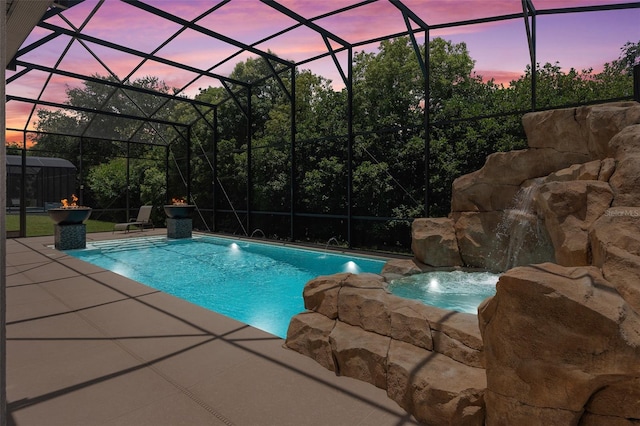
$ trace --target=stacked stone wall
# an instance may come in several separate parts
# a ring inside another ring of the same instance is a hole
[[[304,289],[306,311],[292,319],[285,345],[313,358],[330,370],[369,382],[387,390],[388,395],[421,422],[430,425],[640,425],[640,103],[631,102],[531,113],[523,117],[529,149],[491,155],[482,169],[454,181],[451,214],[446,218],[415,219],[412,229],[414,259],[388,261],[382,276],[341,274],[311,280]],[[386,291],[386,277],[420,273],[436,268],[458,268],[462,266],[504,271],[496,287],[496,295],[478,307],[478,316],[446,311],[393,296]],[[500,233],[513,236],[514,232],[502,229],[505,216],[528,222],[539,232],[520,236],[522,248],[514,253],[508,240],[499,238]],[[530,212],[513,209],[513,198],[524,190],[531,194]],[[504,262],[513,253],[514,259]]]
[[[484,424],[484,390],[486,386],[482,345],[476,316],[437,308],[415,301],[394,296],[387,291],[385,279],[381,276],[370,274],[339,274],[313,279],[304,288],[305,307],[310,311],[297,315],[292,319],[287,333],[286,346],[314,359],[326,368],[339,374],[368,382],[387,391],[388,396],[424,424],[479,425]]]

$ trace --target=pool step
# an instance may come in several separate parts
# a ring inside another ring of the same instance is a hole
[[[131,238],[124,242],[122,240],[116,241],[97,241],[87,245],[87,249],[96,249],[105,252],[116,252],[128,250],[136,250],[149,248],[166,246],[168,244],[166,238],[162,237],[144,237],[140,238]]]

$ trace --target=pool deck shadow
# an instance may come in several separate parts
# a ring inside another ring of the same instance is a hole
[[[169,425],[279,425],[361,425],[392,426],[419,424],[387,396],[385,391],[363,382],[335,375],[308,358],[283,347],[282,339],[69,256],[53,248],[53,236],[7,240],[7,372],[8,424],[20,426],[91,425]],[[88,234],[87,241],[167,234],[163,228],[141,232]],[[188,279],[177,271],[175,279]]]

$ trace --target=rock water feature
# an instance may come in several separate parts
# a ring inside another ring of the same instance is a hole
[[[516,194],[514,207],[505,211],[502,220],[497,227],[496,238],[500,241],[506,241],[506,251],[504,254],[504,265],[501,265],[500,270],[506,270],[510,269],[518,263],[519,256],[522,249],[526,244],[528,240],[535,239],[539,236],[540,227],[538,218],[532,207],[534,194],[536,194],[540,184],[535,184],[527,187],[523,188]]]
[[[640,103],[624,102],[525,114],[522,121],[528,138],[528,149],[490,155],[482,169],[457,179],[453,185],[452,212],[448,217],[416,219],[412,226],[413,259],[388,261],[381,275],[339,275],[314,279],[304,289],[306,312],[293,317],[285,345],[313,358],[338,374],[359,378],[387,390],[388,396],[426,425],[632,425],[640,423]],[[385,284],[393,278],[438,269],[461,267],[505,270],[497,284],[496,295],[479,306],[477,316],[439,309],[389,294]],[[500,231],[513,237],[516,231],[506,230],[508,222],[528,229],[517,239],[522,248],[509,248],[510,239],[497,237]],[[514,198],[529,192],[530,207],[514,205]]]
[[[495,246],[492,250],[491,258],[495,260],[493,265],[484,265],[495,271],[506,271],[519,264],[537,263],[553,259],[549,238],[542,219],[538,215],[536,209],[536,199],[539,193],[541,185],[541,180],[535,179],[528,185],[521,188],[514,197],[512,206],[503,212],[496,228],[495,241]]]

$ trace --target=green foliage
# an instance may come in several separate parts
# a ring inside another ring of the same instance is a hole
[[[369,131],[375,128],[386,127],[403,127],[419,123],[421,114],[420,101],[424,99],[424,85],[421,73],[413,51],[408,43],[408,38],[393,39],[380,43],[379,54],[361,53],[354,55],[354,122],[357,123],[356,131]]]
[[[127,180],[126,159],[120,158],[116,158],[106,163],[95,166],[91,169],[87,180],[92,190],[99,206],[107,206],[111,204],[113,199],[120,197],[125,193]]]
[[[628,42],[620,48],[621,52],[617,60],[615,60],[610,63],[605,63],[603,74],[615,76],[616,75],[620,75],[633,76],[633,66],[640,64],[640,40],[636,43]]]
[[[405,231],[411,218],[423,216],[425,199],[429,199],[431,216],[449,214],[452,182],[458,177],[481,168],[489,154],[526,147],[520,113],[531,110],[532,69],[528,66],[521,77],[505,87],[474,73],[475,64],[465,43],[453,43],[438,37],[428,42],[430,62],[427,70],[421,70],[409,38],[401,37],[381,42],[377,52],[355,52],[353,64],[353,95],[352,198],[348,200],[349,144],[346,89],[334,90],[331,81],[306,70],[295,70],[295,111],[291,111],[292,76],[288,70],[275,77],[266,59],[250,59],[237,63],[230,78],[251,84],[251,88],[238,84],[205,88],[195,98],[217,105],[216,122],[212,110],[167,102],[139,93],[117,90],[91,82],[67,91],[68,104],[91,108],[98,106],[133,115],[144,114],[190,124],[190,145],[186,144],[186,131],[156,126],[142,126],[130,120],[114,121],[109,117],[81,113],[67,114],[57,111],[38,111],[38,130],[81,135],[91,120],[90,135],[115,139],[106,143],[85,138],[81,147],[77,138],[40,134],[35,149],[56,154],[77,163],[81,150],[90,193],[101,207],[122,204],[126,183],[126,154],[134,158],[129,165],[130,193],[134,203],[161,205],[167,193],[172,197],[186,195],[184,172],[190,159],[193,199],[200,207],[288,212],[294,183],[296,212],[345,215],[350,200],[353,215],[394,218],[368,227],[380,235],[392,235],[395,230]],[[558,63],[536,64],[536,109],[631,96],[631,69],[640,56],[640,42],[624,44],[617,60],[604,64],[603,71],[564,69]],[[163,151],[155,151],[142,144],[129,145],[114,141],[131,139],[147,142],[171,141],[169,185],[166,189]],[[132,84],[166,93],[171,89],[151,76]],[[425,135],[425,108],[428,108],[431,132]],[[428,76],[429,99],[425,99],[425,71]],[[291,128],[295,128],[295,145],[291,148]],[[425,163],[427,151],[429,155],[428,174]],[[218,193],[215,207],[212,193]]]
[[[67,159],[86,172],[80,185],[85,185],[85,204],[112,208],[126,206],[126,157],[150,159],[154,165],[135,165],[130,168],[131,179],[130,184],[131,204],[141,203],[141,195],[144,189],[143,185],[154,186],[153,198],[148,190],[145,194],[155,201],[165,192],[152,182],[146,183],[142,178],[146,169],[156,167],[156,174],[163,174],[164,163],[152,145],[122,142],[129,139],[150,144],[169,140],[174,137],[174,130],[158,125],[144,125],[142,120],[126,120],[107,115],[100,115],[77,110],[69,112],[42,109],[37,111],[38,120],[36,127],[40,132],[35,139],[36,143],[30,150],[31,155],[55,156]],[[173,104],[165,104],[165,99],[135,91],[119,89],[93,81],[85,81],[81,87],[68,87],[66,91],[67,99],[66,103],[75,107],[97,109],[143,117],[150,116],[167,119],[173,112]],[[143,77],[132,82],[131,86],[169,94],[171,89],[156,77]],[[101,77],[96,74],[96,78],[114,83],[115,77]],[[71,135],[83,135],[82,139]]]
[[[346,211],[346,166],[344,161],[335,156],[320,158],[315,167],[306,171],[301,183],[301,206],[303,211],[318,213],[325,213],[329,214],[342,213]]]
[[[91,190],[94,202],[92,205],[102,208],[124,207],[126,203],[125,198],[127,187],[127,160],[123,158],[116,158],[106,162],[92,167],[88,173],[87,182]],[[166,190],[165,173],[152,163],[150,164],[143,161],[129,160],[129,188],[130,204],[135,205],[142,205],[146,204],[157,205],[164,204]]]
[[[165,203],[166,195],[166,189],[165,172],[156,167],[148,167],[143,170],[142,175],[142,180],[140,184],[140,205],[149,205],[160,206]]]
[[[613,99],[621,97],[628,97],[633,95],[633,65],[637,63],[640,56],[640,41],[636,43],[627,42],[621,49],[621,53],[618,59],[604,64],[602,73],[594,73],[593,69],[587,69],[579,71],[572,68],[565,72],[558,62],[554,64],[547,63],[543,65],[538,64],[536,72],[536,109],[549,108],[564,105],[587,103],[599,100]],[[527,66],[524,75],[519,79],[510,83],[510,87],[504,91],[517,109],[529,109],[532,74],[531,66]]]

